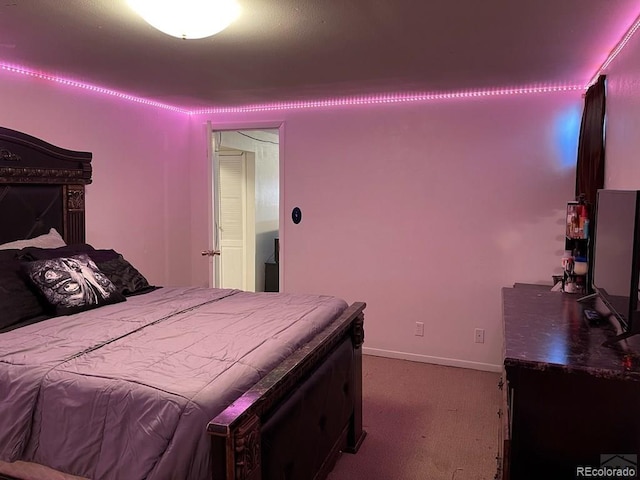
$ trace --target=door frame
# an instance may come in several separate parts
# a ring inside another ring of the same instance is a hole
[[[216,248],[214,233],[215,228],[214,221],[214,168],[213,133],[219,131],[228,131],[270,129],[278,130],[279,143],[278,147],[279,167],[279,221],[278,234],[280,250],[279,255],[279,292],[286,292],[286,279],[284,274],[285,270],[286,255],[284,255],[286,244],[284,224],[285,214],[285,196],[284,192],[285,178],[284,172],[285,160],[284,150],[285,128],[285,120],[264,120],[266,121],[236,122],[223,122],[207,121],[208,181],[208,225],[209,245],[211,249]],[[214,257],[209,257],[209,286],[216,286]]]

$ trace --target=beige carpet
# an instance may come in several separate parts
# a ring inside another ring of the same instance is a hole
[[[498,416],[500,394],[497,385],[500,375],[495,373],[370,356],[363,356],[363,421],[367,436],[357,455],[342,454],[328,480],[468,480],[492,480],[496,472],[496,456],[498,449]]]

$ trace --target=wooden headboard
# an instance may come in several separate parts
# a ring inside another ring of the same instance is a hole
[[[92,156],[90,152],[74,151],[61,148],[24,133],[0,127],[0,244],[16,240],[31,238],[48,232],[50,228],[56,228],[68,244],[85,243],[85,185],[91,183],[92,168],[91,164]]]

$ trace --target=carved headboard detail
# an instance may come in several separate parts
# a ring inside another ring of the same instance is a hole
[[[12,161],[20,161],[21,159],[19,156],[5,149],[0,149],[0,156],[3,160]]]
[[[91,183],[92,168],[91,164],[92,156],[90,152],[74,151],[61,148],[24,133],[0,127],[0,226],[0,243],[37,236],[48,231],[52,227],[58,230],[68,244],[85,242],[85,185]]]

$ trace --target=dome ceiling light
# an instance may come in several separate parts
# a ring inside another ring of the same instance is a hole
[[[183,39],[199,39],[215,35],[226,28],[239,17],[240,8],[236,0],[127,0],[130,7],[150,25],[166,34]]]

